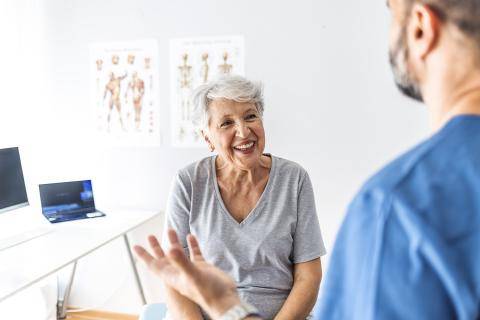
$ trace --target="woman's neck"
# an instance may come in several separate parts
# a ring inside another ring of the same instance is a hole
[[[251,168],[240,168],[224,160],[219,156],[216,159],[216,164],[217,178],[221,181],[230,185],[244,184],[255,185],[265,180],[269,173],[271,166],[271,158],[267,156],[263,155],[257,165]]]

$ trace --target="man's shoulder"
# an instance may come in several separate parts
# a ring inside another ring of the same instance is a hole
[[[436,135],[415,146],[389,163],[366,181],[352,202],[351,206],[363,207],[376,207],[375,212],[382,212],[387,209],[395,197],[396,201],[408,201],[398,196],[406,191],[405,190],[417,187],[419,180],[424,182],[423,188],[429,183],[429,179],[432,177],[430,173],[436,170],[437,163],[430,161],[443,148],[442,140]],[[411,194],[408,200],[409,201],[415,201],[414,197],[423,197],[423,192],[418,189],[416,193]]]
[[[457,117],[452,120],[442,129],[437,133],[408,151],[387,165],[365,183],[363,189],[381,188],[390,191],[397,190],[402,187],[407,187],[414,181],[433,181],[439,174],[451,172],[453,170],[460,171],[464,170],[464,166],[469,163],[477,161],[480,154],[479,150],[480,144],[480,117]]]
[[[480,118],[473,123],[470,118],[457,118],[452,121],[436,134],[416,146],[387,165],[364,184],[355,200],[372,199],[383,201],[389,199],[400,207],[407,208],[407,212],[426,215],[436,211],[436,218],[440,218],[438,206],[448,200],[451,205],[456,204],[457,201],[468,200],[473,190],[479,187],[480,169],[476,164],[480,163]]]
[[[424,159],[425,155],[432,151],[435,146],[429,139],[411,149],[395,159],[386,165],[380,170],[368,179],[362,187],[360,191],[362,193],[376,191],[390,193],[395,190],[408,179],[417,166],[421,165],[421,164]]]

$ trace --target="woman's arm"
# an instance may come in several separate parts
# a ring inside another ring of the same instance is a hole
[[[320,257],[314,260],[302,263],[294,264],[294,281],[292,289],[287,299],[278,314],[276,315],[275,320],[289,320],[306,319],[315,305],[320,284],[322,276],[322,270]]]
[[[175,290],[169,287],[170,286],[165,286],[166,298],[167,307],[168,311],[171,316],[170,319],[177,320],[187,319],[196,320],[203,320],[199,307],[193,302],[189,299],[183,296]]]

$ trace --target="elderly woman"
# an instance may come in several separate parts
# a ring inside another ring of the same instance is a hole
[[[313,189],[307,172],[296,163],[265,153],[265,135],[262,118],[264,107],[261,86],[239,76],[228,76],[197,88],[194,98],[195,117],[210,151],[216,151],[217,155],[200,160],[179,171],[174,181],[167,207],[167,227],[176,230],[184,247],[187,248],[186,236],[190,233],[196,235],[206,259],[232,276],[236,280],[242,299],[257,307],[266,319],[307,319],[315,303],[322,275],[320,257],[325,254],[315,207]],[[172,319],[201,319],[205,318],[198,306],[171,289],[167,288],[167,305]]]

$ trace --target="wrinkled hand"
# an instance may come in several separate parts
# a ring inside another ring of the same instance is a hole
[[[179,242],[178,237],[174,230],[168,230],[168,237],[172,247],[165,253],[162,249],[156,237],[151,235],[148,239],[153,255],[142,247],[138,245],[134,247],[135,252],[151,271],[160,277],[165,284],[174,289],[200,306],[215,320],[229,309],[240,302],[239,298],[234,280],[221,270],[205,261],[199,247],[198,242],[193,235],[188,235],[187,239],[190,255],[190,261],[186,256],[182,246]]]

